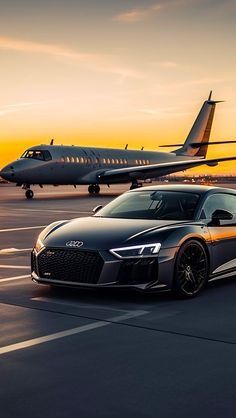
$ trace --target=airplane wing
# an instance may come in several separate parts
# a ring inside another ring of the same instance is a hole
[[[196,159],[177,161],[140,166],[128,167],[117,169],[112,169],[104,171],[99,173],[98,177],[100,181],[106,182],[113,181],[123,181],[142,180],[149,178],[153,178],[185,170],[202,165],[215,166],[220,162],[236,160],[236,157],[221,157],[223,158],[205,159]]]

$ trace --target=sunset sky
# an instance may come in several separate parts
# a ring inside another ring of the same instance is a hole
[[[130,148],[141,148],[158,149],[158,145],[165,143],[183,142],[202,103],[213,89],[213,98],[227,101],[217,106],[211,140],[236,140],[236,0],[85,0],[1,0],[0,25],[0,63],[1,67],[0,122],[0,167],[19,156],[29,146],[49,142],[52,137],[57,143],[93,146],[123,147],[128,142]],[[222,164],[219,168],[201,168],[202,172],[236,174],[235,162]],[[236,145],[213,147],[207,155],[236,155]]]

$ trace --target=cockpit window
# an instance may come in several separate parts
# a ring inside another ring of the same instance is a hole
[[[22,158],[28,158],[45,161],[48,161],[52,159],[50,152],[47,150],[26,150],[21,157]]]

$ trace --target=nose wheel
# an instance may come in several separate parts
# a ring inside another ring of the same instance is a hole
[[[134,183],[133,181],[130,187],[130,190],[132,190],[142,187],[142,184],[137,182],[138,181],[134,181]]]
[[[27,189],[25,192],[25,197],[28,199],[32,199],[34,197],[34,193],[31,189]]]
[[[100,190],[100,186],[98,185],[89,185],[88,190],[89,194],[99,194]]]

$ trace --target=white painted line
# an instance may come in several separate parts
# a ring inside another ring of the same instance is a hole
[[[2,232],[12,232],[26,230],[39,229],[47,227],[45,226],[47,225],[42,225],[40,226],[24,227],[17,228],[5,229],[0,230],[0,234]]]
[[[34,209],[23,208],[19,209],[13,209],[16,211],[21,211],[38,212],[44,212],[61,213],[67,213],[84,214],[90,214],[93,212],[91,211],[79,211],[63,210],[45,209]]]
[[[5,282],[13,281],[22,279],[27,278],[31,277],[30,276],[29,274],[27,275],[17,276],[13,277],[0,279],[0,283]]]
[[[11,269],[29,269],[30,267],[29,265],[25,266],[8,265],[0,265],[0,268]]]
[[[109,325],[139,316],[144,315],[148,312],[144,311],[134,311],[126,314],[108,319],[104,321],[98,321],[85,325],[70,329],[51,334],[44,336],[28,340],[13,344],[0,348],[0,355],[14,351],[19,350],[37,345],[51,341],[59,339],[88,331],[99,328],[104,327]]]
[[[67,192],[62,191],[64,190],[59,191],[55,190],[52,190],[52,192],[46,192],[38,190],[37,193],[37,194],[41,196],[46,195],[58,197],[60,196],[63,197],[64,195],[68,195],[77,196],[79,197],[78,193],[76,193],[76,191]],[[87,192],[85,190],[84,192],[80,194],[82,195],[87,194],[85,195],[89,196]],[[78,189],[77,191],[78,192]]]
[[[0,251],[0,255],[3,254],[9,254],[19,252],[23,252],[30,251],[33,249],[31,248],[22,249],[12,248],[7,248],[5,249],[1,249]]]
[[[35,297],[30,299],[30,300],[38,302],[42,302],[47,303],[60,305],[74,307],[81,309],[93,309],[106,310],[118,312],[131,312],[124,309],[113,308],[108,306],[93,304],[82,303],[80,302],[76,303],[60,298]]]

